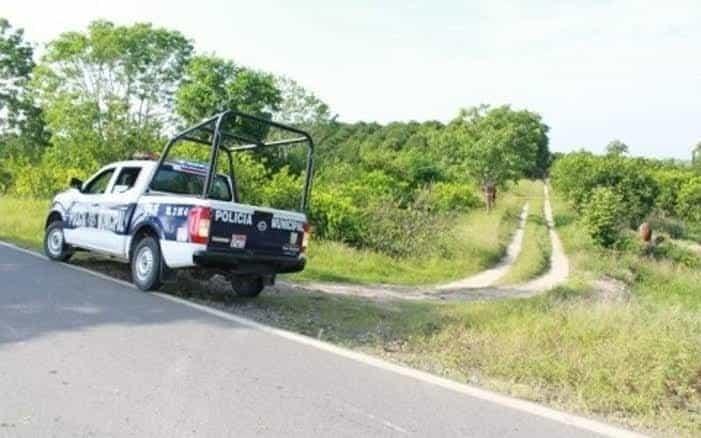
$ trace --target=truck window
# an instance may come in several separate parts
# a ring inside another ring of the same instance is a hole
[[[204,184],[205,176],[200,174],[174,170],[163,165],[156,174],[151,184],[151,189],[156,191],[197,196],[201,196],[204,188]],[[210,194],[210,198],[215,200],[228,201],[232,200],[231,192],[229,187],[228,180],[222,175],[216,175]]]
[[[112,168],[104,171],[98,175],[89,182],[87,186],[83,189],[83,193],[88,194],[101,194],[105,192],[111,178],[114,172],[114,168]]]
[[[139,175],[142,169],[138,167],[125,167],[122,168],[112,189],[112,193],[122,193],[129,190],[134,186]]]

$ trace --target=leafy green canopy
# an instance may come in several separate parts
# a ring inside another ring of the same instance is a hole
[[[515,181],[525,175],[545,175],[549,158],[547,133],[549,129],[542,121],[538,114],[524,110],[516,111],[507,106],[492,108],[482,106],[463,110],[447,127],[440,137],[439,142],[441,150],[452,164],[462,169],[481,186],[502,186],[511,181]]]
[[[48,44],[46,53],[41,63],[35,70],[33,85],[45,113],[47,123],[52,132],[50,158],[63,165],[86,168],[128,156],[134,151],[153,148],[159,139],[162,128],[172,120],[172,96],[180,81],[185,66],[192,52],[192,44],[179,32],[155,27],[142,22],[129,26],[118,26],[106,21],[96,21],[90,24],[86,32],[66,32]]]
[[[274,111],[278,110],[281,99],[280,89],[276,88],[274,77],[270,74],[235,65],[232,61],[225,60],[214,56],[200,55],[194,57],[186,67],[183,81],[175,95],[177,112],[187,124],[192,124],[223,110],[232,109],[270,119]],[[237,127],[249,131],[248,135],[255,138],[263,138],[268,131],[261,129],[260,125],[249,124]]]
[[[0,17],[0,159],[8,156],[22,154],[36,154],[46,145],[47,137],[40,109],[34,104],[33,96],[29,93],[28,86],[34,66],[32,45],[24,39],[23,29],[13,29],[8,21]],[[0,169],[0,189],[7,183],[8,175]]]
[[[0,130],[4,130],[17,128],[21,121],[26,102],[25,89],[30,73],[34,67],[33,50],[30,44],[24,40],[23,29],[13,29],[8,21],[0,17],[0,111],[6,114],[0,119]]]

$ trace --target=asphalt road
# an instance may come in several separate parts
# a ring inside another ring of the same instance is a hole
[[[588,430],[473,396],[342,355],[183,305],[8,248],[0,245],[0,436],[305,436],[465,436],[494,437],[517,436],[594,436]]]

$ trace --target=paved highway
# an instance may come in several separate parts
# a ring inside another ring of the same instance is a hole
[[[79,271],[0,244],[0,436],[238,436],[350,436],[446,436],[501,437],[509,436],[576,437],[626,434],[622,430],[495,395],[371,359],[306,338],[266,328],[155,294],[141,293],[131,287]]]

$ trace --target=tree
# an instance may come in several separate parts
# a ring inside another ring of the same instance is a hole
[[[275,79],[275,85],[280,91],[280,101],[279,108],[273,116],[274,120],[287,124],[299,126],[311,126],[328,123],[332,120],[333,116],[328,105],[321,100],[313,93],[306,89],[295,81],[286,77],[282,76]]]
[[[46,144],[47,139],[40,110],[35,106],[31,95],[28,91],[28,85],[34,65],[32,45],[24,39],[23,29],[13,29],[6,19],[0,17],[0,116],[0,138],[0,145],[5,144],[0,150],[0,157],[15,154],[32,157]]]
[[[493,108],[482,106],[461,111],[458,117],[450,123],[442,134],[441,147],[444,155],[456,165],[464,169],[480,186],[484,192],[487,208],[491,209],[495,200],[496,188],[517,180],[538,168],[538,155],[543,143],[547,145],[547,127],[542,123],[539,115],[528,111],[514,111],[508,106]]]
[[[83,168],[88,168],[112,160],[126,157],[135,151],[152,148],[160,143],[161,130],[173,123],[172,108],[172,96],[180,81],[184,67],[192,52],[191,43],[179,32],[155,27],[147,23],[139,23],[129,26],[119,26],[107,21],[93,21],[85,32],[66,32],[48,44],[45,56],[36,70],[33,86],[45,111],[45,117],[52,133],[50,159]]]
[[[625,155],[629,154],[629,149],[628,145],[617,139],[615,139],[608,143],[606,147],[606,151],[607,155],[616,156]]]
[[[185,122],[192,124],[223,110],[232,109],[266,118],[272,118],[272,114],[280,108],[281,96],[272,75],[236,65],[234,62],[210,55],[200,55],[192,58],[185,70],[185,77],[176,94],[176,110]],[[258,126],[246,124],[238,127],[254,138],[263,138],[268,131]]]

